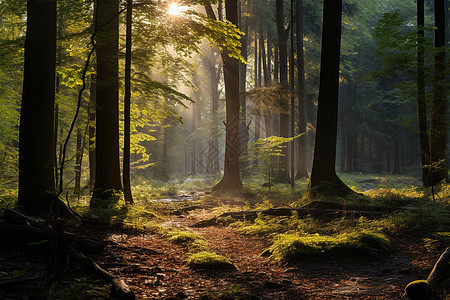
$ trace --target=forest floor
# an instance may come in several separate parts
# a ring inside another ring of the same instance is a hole
[[[215,207],[200,207],[189,212],[177,215],[172,214],[170,209],[158,210],[158,227],[190,232],[202,236],[207,242],[210,251],[227,257],[236,268],[203,270],[191,268],[188,263],[190,248],[184,244],[178,244],[170,241],[160,230],[136,228],[132,226],[94,226],[87,224],[83,234],[105,241],[105,247],[100,253],[87,255],[110,273],[121,276],[134,292],[137,299],[343,299],[404,299],[404,288],[411,280],[426,279],[443,248],[424,247],[424,239],[431,235],[426,228],[422,231],[409,231],[388,235],[393,248],[389,255],[370,257],[318,257],[289,262],[260,255],[271,245],[273,238],[268,235],[244,235],[234,226],[212,226],[201,228],[192,228],[196,222],[218,216]],[[39,290],[39,284],[47,266],[47,253],[35,250],[18,251],[0,246],[0,299],[34,299]],[[109,286],[103,283],[93,275],[75,266],[67,266],[58,276],[51,291],[51,299],[108,299]],[[443,284],[443,290],[450,291],[450,279]]]

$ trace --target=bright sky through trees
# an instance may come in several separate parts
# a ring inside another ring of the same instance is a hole
[[[170,3],[169,6],[168,11],[169,15],[177,17],[177,16],[181,16],[188,8],[187,6],[184,6],[174,2],[172,3]]]

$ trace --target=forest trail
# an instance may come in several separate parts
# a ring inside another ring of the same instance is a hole
[[[188,249],[172,243],[158,234],[146,234],[128,235],[124,232],[114,233],[108,237],[107,256],[101,255],[97,257],[98,261],[110,271],[123,276],[139,298],[146,299],[214,299],[224,299],[211,291],[222,291],[224,295],[228,293],[241,296],[245,299],[400,299],[407,283],[418,278],[425,278],[434,262],[434,257],[416,252],[414,241],[398,239],[393,241],[394,249],[392,255],[371,260],[326,258],[303,261],[295,264],[286,264],[260,255],[269,245],[269,240],[262,237],[250,237],[239,234],[237,230],[231,227],[188,228],[194,223],[211,215],[209,211],[202,210],[201,213],[193,213],[183,216],[165,216],[166,224],[172,226],[176,225],[178,229],[192,231],[205,237],[209,244],[210,250],[225,256],[236,266],[236,270],[226,271],[200,271],[189,268],[186,255]]]

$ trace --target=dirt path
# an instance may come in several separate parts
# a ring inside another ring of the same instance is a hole
[[[170,242],[159,234],[144,234],[122,229],[109,233],[106,238],[106,248],[99,254],[90,256],[108,271],[122,276],[134,291],[138,299],[190,299],[400,299],[406,284],[412,280],[425,278],[440,253],[420,253],[421,238],[415,237],[393,238],[394,251],[391,255],[374,260],[338,259],[321,259],[307,260],[293,264],[285,264],[259,255],[268,247],[269,241],[262,237],[252,237],[241,235],[232,227],[212,227],[191,229],[187,226],[199,220],[199,216],[194,214],[180,217],[167,216],[165,225],[175,226],[198,233],[206,238],[211,250],[230,259],[237,269],[232,271],[205,272],[192,270],[186,264],[186,249]],[[45,266],[38,265],[44,263],[25,254],[0,252],[0,276],[10,276],[12,268],[19,270],[44,270]],[[8,299],[27,299],[32,294],[40,275],[35,272],[29,291],[18,290],[2,292],[0,285],[0,298],[6,295]],[[242,298],[209,298],[205,296],[210,291],[239,290]],[[63,296],[55,299],[107,299],[107,297],[81,298],[77,296],[77,290],[73,288],[65,293],[74,297]],[[76,274],[70,273],[65,276],[73,279]],[[209,212],[203,212],[202,217],[207,218]],[[100,234],[104,235],[104,229],[97,229]]]
[[[197,299],[209,291],[229,289],[238,287],[251,299],[400,299],[406,284],[413,280],[426,277],[434,261],[434,257],[425,255],[422,259],[417,260],[420,255],[411,242],[399,239],[394,241],[394,254],[376,260],[332,259],[318,259],[289,264],[278,262],[259,255],[270,243],[262,237],[251,237],[240,235],[235,229],[228,227],[209,227],[192,230],[206,237],[212,251],[228,257],[238,270],[223,272],[201,272],[190,269],[186,264],[186,250],[155,234],[134,236],[130,237],[122,234],[111,235],[108,239],[114,242],[108,245],[107,252],[111,253],[109,257],[104,257],[106,266],[109,261],[117,261],[131,266],[109,269],[126,277],[140,299],[169,299],[176,296],[186,296],[190,299]],[[168,217],[167,224],[183,227],[194,223],[197,219],[190,217]],[[403,246],[407,244],[412,247]]]

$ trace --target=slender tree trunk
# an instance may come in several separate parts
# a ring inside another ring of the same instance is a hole
[[[445,21],[444,0],[434,0],[435,20],[435,46],[437,50],[434,63],[435,67],[434,74],[434,96],[431,120],[431,156],[433,185],[447,178],[446,155],[446,139],[447,135],[446,112],[446,105],[447,99],[446,90],[445,73],[446,69],[445,64]]]
[[[123,172],[122,176],[125,202],[132,204],[134,203],[132,195],[131,186],[130,161],[130,148],[131,122],[130,118],[131,112],[131,70],[132,48],[132,12],[133,0],[127,0],[126,27],[126,46],[125,69],[125,82],[124,105],[124,138],[123,161]]]
[[[81,186],[81,174],[82,156],[83,152],[82,149],[83,147],[82,142],[83,136],[82,132],[80,128],[77,129],[76,140],[76,146],[75,167],[74,166],[75,173],[75,178],[74,193],[77,197],[78,199],[80,198]]]
[[[418,45],[418,58],[417,65],[418,63],[417,86],[417,102],[418,112],[419,130],[420,144],[422,168],[422,178],[424,186],[430,186],[432,182],[430,164],[431,164],[430,157],[430,150],[428,129],[427,122],[427,114],[425,92],[424,56],[424,0],[417,0],[417,16],[418,36],[419,40]]]
[[[56,62],[56,0],[28,0],[27,5],[27,30],[25,42],[25,61],[19,135],[19,186],[18,205],[29,211],[41,211],[49,209],[56,193],[55,183],[54,160],[55,154],[54,131],[55,70]]]
[[[342,0],[324,0],[323,15],[322,43],[321,58],[320,81],[317,118],[316,133],[313,164],[310,184],[308,190],[308,195],[313,196],[319,194],[348,195],[352,191],[340,180],[335,171],[338,111],[339,71],[340,53],[341,29],[342,7]]]
[[[96,82],[95,75],[91,75],[90,86],[90,96],[88,110],[89,110],[88,115],[89,128],[88,132],[89,140],[89,167],[90,189],[92,190],[94,186],[95,180],[95,151],[96,148],[95,143],[95,136],[96,126],[95,122],[96,116]]]
[[[290,18],[291,16],[290,39],[290,57],[289,61],[290,83],[290,96],[291,100],[290,117],[290,136],[293,137],[295,136],[295,98],[294,93],[295,95],[295,83],[294,60],[294,4],[294,0],[291,0],[291,13]],[[296,141],[294,139],[290,144],[290,179],[291,187],[294,187],[295,183],[294,179],[296,178],[294,174],[295,170],[295,145]]]
[[[274,81],[277,82],[279,81],[279,54],[278,43],[275,44],[274,55]]]
[[[305,71],[305,64],[303,46],[303,0],[297,0],[296,12],[297,18],[296,27],[297,37],[296,44],[297,52],[298,92],[298,122],[299,132],[304,134],[298,138],[298,143],[297,173],[295,179],[308,178],[307,165],[306,138],[306,94]]]
[[[287,79],[288,74],[287,65],[287,48],[288,34],[284,24],[284,4],[283,0],[276,0],[276,17],[277,29],[279,52],[280,83],[284,89],[287,89],[288,80]],[[282,183],[289,183],[288,158],[288,147],[282,148],[282,154],[279,158],[279,166],[275,180]],[[280,105],[283,111],[280,114],[280,137],[289,137],[289,113],[288,115],[289,107],[288,102],[284,98],[286,97],[280,97]]]
[[[247,150],[248,152],[248,146],[249,134],[247,129],[246,118],[246,84],[247,64],[243,63],[240,63],[240,75],[239,79],[240,99],[240,122],[239,126],[240,136],[240,155],[241,159],[240,161],[241,167],[240,165],[241,172],[243,177],[248,176],[248,164],[249,166]],[[241,54],[245,61],[247,61],[247,45],[248,25],[243,23],[241,15],[241,4],[239,1],[239,23],[241,29],[244,33],[244,36],[242,38],[242,45]]]
[[[123,191],[120,173],[119,150],[119,116],[118,99],[119,95],[118,90],[118,52],[119,18],[118,14],[119,8],[119,0],[98,0],[97,11],[98,24],[97,43],[97,54],[96,111],[96,177],[94,190],[90,205],[92,207],[101,207],[105,204],[104,200],[112,196],[114,191]]]
[[[208,63],[207,63],[209,72],[210,80],[210,90],[211,94],[210,109],[210,115],[212,119],[212,126],[210,130],[210,142],[208,151],[209,171],[212,174],[217,174],[219,171],[219,151],[218,138],[219,132],[218,125],[218,121],[217,117],[219,105],[219,94],[218,87],[221,74],[221,70],[220,63],[216,70],[216,59],[215,54],[217,50],[211,47],[209,54]]]
[[[265,46],[263,32],[261,28],[260,29],[260,41],[259,39],[261,58],[262,63],[263,77],[264,85],[265,87],[269,86],[270,80],[270,78],[267,63]]]
[[[271,78],[272,68],[272,47],[270,31],[268,31],[267,34],[267,69],[268,75],[267,79],[268,83],[267,86],[270,86],[272,82],[272,76]]]

